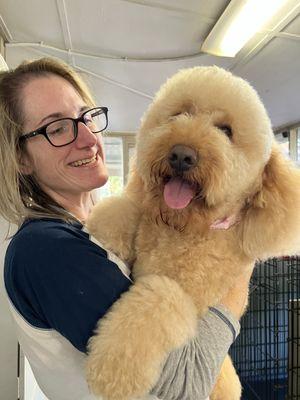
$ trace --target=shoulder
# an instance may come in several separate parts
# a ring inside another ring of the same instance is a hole
[[[65,273],[69,278],[79,270],[85,269],[86,274],[89,271],[97,276],[100,270],[105,269],[106,274],[118,275],[122,274],[120,269],[116,262],[109,260],[107,251],[98,244],[90,240],[90,235],[82,229],[82,224],[70,224],[60,220],[42,219],[44,220],[32,220],[24,224],[14,236],[11,241],[8,247],[5,258],[5,274],[9,272],[16,276],[21,272],[22,278],[26,278],[34,279],[37,275],[45,277],[50,274],[52,279],[53,273],[62,278]],[[106,272],[108,264],[111,267]]]
[[[54,299],[63,299],[65,303],[69,300],[71,308],[79,294],[84,293],[90,298],[87,303],[91,304],[101,297],[104,312],[120,294],[130,286],[130,280],[121,271],[117,264],[108,259],[106,250],[91,241],[88,233],[84,232],[81,225],[73,225],[57,220],[33,220],[23,225],[12,239],[8,247],[5,258],[4,273],[5,286],[10,299],[17,309],[27,320],[36,326],[45,327],[50,324],[42,325],[40,321],[48,321],[49,307],[57,313],[60,304],[53,305]]]
[[[33,237],[37,238],[42,237],[50,237],[57,238],[57,235],[66,237],[70,235],[73,235],[81,237],[86,237],[89,235],[81,229],[83,226],[79,222],[69,223],[59,219],[44,218],[42,219],[33,219],[25,221],[13,237],[12,242],[16,241],[23,239],[29,239]]]
[[[56,264],[50,264],[54,268],[60,260],[64,262],[68,258],[78,257],[83,252],[90,248],[97,252],[101,256],[106,257],[107,253],[103,248],[94,245],[89,239],[89,235],[82,230],[82,224],[70,224],[60,220],[44,219],[32,220],[25,222],[13,237],[7,249],[5,264],[13,263],[13,265],[17,265],[20,260],[23,265],[29,264],[27,268],[31,269],[38,265],[41,260],[43,260],[43,265],[45,270],[45,262],[55,260]]]

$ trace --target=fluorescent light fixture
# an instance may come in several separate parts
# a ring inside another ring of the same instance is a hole
[[[254,34],[263,28],[288,0],[232,0],[204,42],[201,48],[201,51],[219,56],[234,57],[239,51],[249,40]]]

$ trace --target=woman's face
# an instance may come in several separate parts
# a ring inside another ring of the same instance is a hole
[[[81,121],[78,125],[78,135],[76,140],[72,143],[63,147],[53,147],[42,134],[26,140],[26,154],[23,158],[24,172],[34,176],[44,191],[55,199],[62,197],[66,199],[77,197],[105,184],[108,178],[107,170],[104,161],[103,145],[100,133],[94,134]],[[57,119],[67,117],[78,118],[88,107],[74,88],[69,82],[58,76],[52,75],[31,79],[22,92],[22,102],[25,119],[24,128],[24,134],[32,131],[44,125]],[[76,161],[94,159],[89,164],[73,165]]]

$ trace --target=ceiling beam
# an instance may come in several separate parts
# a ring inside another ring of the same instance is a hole
[[[7,47],[39,47],[46,50],[51,50],[55,51],[59,53],[68,54],[75,56],[94,59],[115,61],[124,62],[147,62],[151,63],[158,62],[173,62],[185,60],[190,60],[194,58],[207,57],[207,54],[200,52],[179,56],[170,57],[152,58],[139,58],[116,55],[104,54],[98,53],[100,54],[84,53],[76,50],[64,49],[49,45],[43,42],[13,42],[7,44]]]
[[[12,36],[7,26],[4,21],[4,20],[0,14],[0,34],[4,40],[5,42],[9,42],[13,40]]]
[[[60,23],[62,30],[64,42],[66,50],[71,51],[73,50],[71,34],[69,24],[66,7],[65,0],[56,0],[57,7],[59,15]],[[69,52],[68,57],[70,65],[74,65],[74,59],[73,55]]]
[[[276,34],[276,37],[282,38],[284,39],[300,41],[300,34],[296,34],[285,32],[280,32]]]

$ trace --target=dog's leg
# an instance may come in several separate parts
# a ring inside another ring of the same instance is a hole
[[[241,400],[241,386],[240,381],[229,356],[227,355],[222,365],[222,367],[215,386],[212,393],[209,398],[211,400]]]
[[[86,224],[88,231],[106,248],[112,251],[116,254],[123,260],[131,263],[135,258],[134,253],[134,242],[138,224],[140,219],[141,212],[137,203],[132,201],[127,195],[108,197],[100,201],[92,210]]]
[[[90,389],[94,394],[102,396],[107,400],[125,400],[143,396],[150,392],[157,380],[164,363],[170,351],[185,344],[196,334],[197,322],[197,311],[191,299],[180,287],[176,282],[163,276],[150,275],[139,279],[112,307],[105,317],[99,323],[96,334],[89,341],[89,354],[87,360],[87,379]]]
[[[128,182],[122,194],[118,196],[114,196],[106,198],[97,203],[90,214],[86,224],[88,231],[107,249],[112,251],[124,261],[131,263],[135,260],[135,248],[134,243],[136,235],[142,212],[142,204],[144,196],[143,183],[139,175],[136,173],[134,164],[132,166]]]

